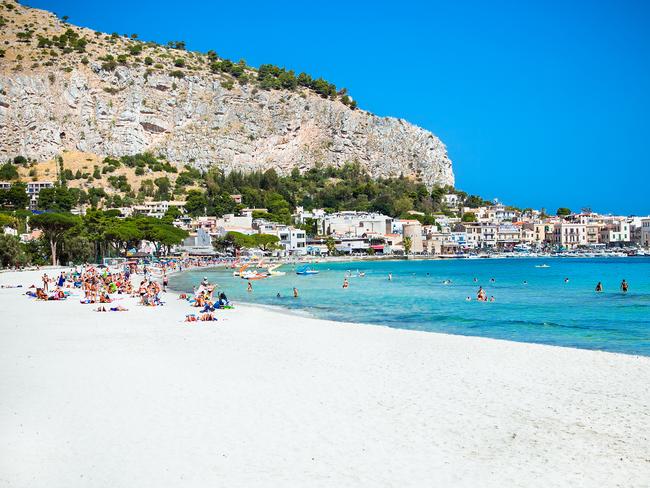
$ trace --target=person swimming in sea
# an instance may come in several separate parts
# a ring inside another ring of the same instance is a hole
[[[477,300],[480,301],[487,301],[487,296],[485,290],[481,287],[483,286],[479,286],[479,289],[477,293]]]
[[[295,286],[293,289],[293,296],[294,298],[298,298],[299,294],[298,296],[298,290]]]
[[[527,280],[524,280],[523,283],[523,285],[527,285],[528,284]]]
[[[388,276],[388,281],[392,281],[392,273],[389,273]]]
[[[598,282],[595,289],[596,292],[602,292],[603,290],[603,286],[601,282]]]
[[[495,298],[494,296],[490,296],[490,300],[488,301],[492,302],[495,302]]]
[[[471,297],[469,296],[467,296],[466,299],[466,301],[471,301]]]
[[[564,283],[569,283],[569,279],[570,278],[566,277],[565,276]]]
[[[344,278],[343,284],[342,287],[343,288],[345,289],[349,287],[349,283],[347,278]]]
[[[478,282],[478,278],[476,277],[474,277],[473,280],[473,282],[476,282],[474,283]]]
[[[253,290],[253,287],[251,282],[249,280],[247,286],[247,291],[250,292],[254,291]]]
[[[626,280],[624,279],[623,279],[620,285],[620,288],[623,293],[627,293],[628,291],[629,286]]]
[[[495,281],[495,278],[491,277],[493,278],[490,278],[490,282],[495,283],[496,279]]]

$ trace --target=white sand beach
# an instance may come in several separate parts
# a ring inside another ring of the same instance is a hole
[[[166,307],[140,307],[130,297],[120,301],[129,312],[96,313],[92,305],[80,305],[78,297],[62,302],[37,302],[24,296],[25,288],[0,290],[0,486],[40,488],[77,487],[436,487],[646,487],[650,485],[650,358],[316,320],[239,304],[235,310],[218,311],[219,322],[183,324],[188,305],[168,292]],[[0,284],[34,284],[42,272],[0,273]]]

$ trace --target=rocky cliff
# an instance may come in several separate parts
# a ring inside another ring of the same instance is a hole
[[[219,165],[227,171],[275,168],[281,172],[318,165],[340,165],[347,161],[358,161],[377,177],[405,175],[419,177],[428,185],[454,185],[452,166],[443,143],[433,134],[400,119],[379,117],[362,110],[354,110],[338,99],[324,98],[307,89],[264,90],[255,81],[255,69],[246,66],[251,82],[243,83],[225,73],[211,72],[205,55],[103,34],[65,24],[49,13],[4,2],[0,14],[4,23],[0,40],[8,41],[0,62],[0,159],[21,155],[36,159],[50,158],[64,150],[76,150],[103,155],[118,156],[148,151],[165,156],[169,161],[203,167]],[[69,38],[88,41],[81,48]],[[68,43],[60,41],[66,31],[74,33],[66,34]]]

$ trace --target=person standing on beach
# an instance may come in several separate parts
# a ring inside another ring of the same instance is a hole
[[[46,292],[48,292],[48,287],[49,279],[47,273],[44,273],[42,277],[43,286],[43,290]]]
[[[629,287],[628,284],[624,278],[621,283],[620,288],[623,293],[627,293]]]
[[[164,292],[168,291],[166,289],[168,285],[168,277],[166,273],[166,271],[164,271],[163,278],[163,290]]]
[[[601,292],[603,291],[603,286],[601,282],[598,282],[596,286],[595,291],[600,293]]]

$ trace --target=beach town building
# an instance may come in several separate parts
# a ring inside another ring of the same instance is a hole
[[[457,245],[459,250],[464,250],[468,248],[467,241],[467,236],[466,232],[460,231],[452,231],[447,234],[447,241],[451,244]]]
[[[303,255],[307,253],[306,232],[301,229],[297,229],[291,226],[274,222],[270,222],[265,219],[255,219],[253,223],[255,229],[261,234],[267,234],[277,236],[279,240],[278,244],[282,247],[284,252],[289,255]]]
[[[574,249],[578,247],[586,245],[587,241],[586,225],[567,221],[562,221],[554,224],[551,243],[558,247],[565,249]]]
[[[411,247],[410,252],[414,254],[419,254],[423,252],[422,226],[420,222],[416,220],[412,220],[402,224],[402,235],[403,241],[407,237],[411,239]]]
[[[442,196],[442,202],[448,209],[453,210],[458,210],[461,203],[461,199],[460,196],[454,193],[449,193]]]
[[[51,181],[31,181],[26,184],[26,192],[29,196],[29,210],[36,210],[38,207],[38,195],[41,189],[48,188],[53,188],[55,184]],[[2,181],[0,184],[0,190],[9,190],[13,184],[11,182]]]
[[[134,205],[132,208],[132,215],[144,215],[149,217],[162,218],[170,208],[175,207],[181,212],[184,212],[185,206],[185,201],[151,201],[149,202],[145,202],[139,205]]]
[[[600,242],[608,246],[622,246],[631,242],[630,229],[630,224],[625,219],[617,218],[612,218],[607,220],[604,226],[600,230]]]
[[[426,238],[423,242],[424,252],[430,255],[454,255],[464,250],[464,246],[461,245],[458,240],[453,237],[451,233],[441,232],[431,232],[427,234]],[[463,234],[461,233],[452,233],[455,234]]]
[[[385,234],[391,232],[392,218],[379,213],[367,212],[345,211],[331,214],[327,214],[317,219],[317,225],[318,233],[322,235],[334,235],[359,237],[369,232]]]
[[[650,248],[650,217],[642,218],[641,225],[641,232],[640,245],[646,248]]]
[[[586,229],[586,244],[589,246],[594,246],[600,244],[601,240],[600,239],[600,232],[602,225],[596,222],[585,223]]]
[[[537,222],[532,224],[534,235],[534,240],[537,245],[540,246],[546,245],[550,242],[553,231],[553,224],[545,222]]]
[[[298,224],[303,225],[308,219],[312,219],[316,220],[324,218],[327,214],[324,209],[314,209],[310,211],[305,211],[303,206],[297,206],[294,214],[293,215],[294,221]]]
[[[347,237],[342,237],[338,239],[335,245],[336,250],[340,253],[347,254],[352,254],[367,253],[370,246],[369,241],[367,237],[360,236],[356,237],[351,236]]]
[[[540,244],[536,239],[536,235],[534,229],[534,225],[530,223],[520,222],[516,224],[518,226],[520,235],[520,243],[526,244],[530,246],[538,247]]]
[[[497,228],[497,247],[502,250],[512,249],[513,247],[521,241],[521,236],[520,229],[516,226],[512,224],[500,224]]]
[[[492,222],[500,223],[506,221],[512,221],[517,219],[519,212],[511,208],[499,203],[487,208],[487,215],[488,219]]]
[[[633,216],[628,218],[627,218],[630,228],[630,239],[631,243],[637,245],[641,245],[642,241],[643,227],[643,221],[648,218],[650,218],[650,216],[645,217],[641,216]]]
[[[497,246],[498,230],[499,226],[496,224],[484,222],[476,222],[474,223],[464,223],[459,226],[460,230],[465,232],[467,237],[467,247],[475,249],[480,249],[493,248]]]
[[[394,219],[391,225],[391,229],[392,233],[403,234],[403,226],[406,225],[412,224],[414,225],[419,223],[421,227],[420,221],[416,219]]]
[[[239,215],[231,214],[225,214],[221,217],[217,218],[214,223],[216,233],[222,235],[228,232],[238,232],[246,234],[253,234],[253,220],[251,211],[242,211]]]
[[[55,184],[51,181],[31,181],[26,183],[26,192],[29,196],[29,209],[34,210],[38,208],[38,195],[40,191],[45,188],[53,188]],[[9,190],[13,184],[10,182],[4,181],[0,181],[0,190]]]
[[[434,214],[434,218],[437,225],[439,226],[440,230],[445,230],[449,232],[462,220],[458,217],[451,217],[445,214]]]
[[[176,251],[189,254],[189,255],[204,256],[208,256],[216,254],[216,253],[212,245],[212,236],[204,229],[198,228],[196,232],[191,233],[188,237],[184,239],[183,243],[175,249]]]

